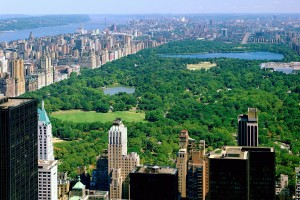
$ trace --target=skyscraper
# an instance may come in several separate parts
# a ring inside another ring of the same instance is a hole
[[[139,166],[134,169],[130,174],[130,199],[135,200],[151,200],[155,199],[160,200],[178,200],[178,169],[169,167],[149,166]]]
[[[199,144],[194,149],[190,150],[189,155],[190,153],[190,158],[188,162],[187,181],[187,187],[188,199],[190,200],[194,200],[205,199],[206,193],[206,189],[205,185],[206,181],[206,168],[204,156],[205,152],[205,142],[204,140],[200,140]]]
[[[238,145],[241,146],[252,146],[257,147],[258,145],[258,122],[257,109],[255,108],[248,108],[248,113],[247,115],[243,114],[238,116]]]
[[[134,169],[135,167],[139,165],[140,160],[138,154],[133,152],[133,153],[127,155],[127,129],[122,122],[121,119],[117,119],[113,122],[113,126],[110,128],[109,133],[108,156],[108,172],[110,175],[111,182],[110,185],[110,199],[116,199],[123,198],[127,199],[129,194],[128,188],[129,182],[129,175],[130,171]]]
[[[47,114],[44,108],[44,102],[42,102],[42,108],[38,108],[38,117],[39,115],[38,122],[38,159],[41,160],[54,160],[53,148],[52,139],[52,126]]]
[[[0,144],[1,148],[0,155],[0,185],[1,183],[0,191],[0,200],[38,200],[38,155],[37,150],[38,146],[37,137],[38,118],[37,113],[37,100],[32,99],[16,98],[0,97]]]
[[[233,200],[237,199],[242,200],[257,199],[264,200],[275,199],[275,153],[273,148],[241,147],[233,147],[228,146],[223,148],[221,152],[217,152],[210,155],[209,160],[209,199],[214,200],[222,199]]]
[[[177,155],[176,166],[178,170],[178,189],[182,200],[187,198],[192,200],[197,199],[205,199],[207,191],[206,182],[207,184],[207,178],[206,174],[207,170],[207,167],[204,154],[205,152],[205,141],[201,139],[198,143],[193,139],[189,137],[187,130],[181,130],[179,137],[179,143],[180,149]]]
[[[58,190],[57,183],[57,169],[58,161],[54,159],[52,139],[52,126],[45,109],[44,108],[44,102],[42,102],[42,109],[38,108],[38,160],[39,158],[38,164],[38,168],[39,182],[38,186],[39,198],[41,200],[56,200],[58,196],[57,191]]]

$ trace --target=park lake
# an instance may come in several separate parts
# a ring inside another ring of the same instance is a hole
[[[255,60],[281,60],[285,57],[281,54],[268,52],[231,52],[227,53],[222,52],[224,53],[204,53],[184,54],[161,54],[160,56],[164,57],[173,58],[196,58],[200,59],[215,58],[232,58],[236,59]]]
[[[105,88],[104,90],[104,94],[112,95],[117,94],[120,92],[125,92],[123,93],[131,94],[135,92],[135,87],[124,86],[118,85],[119,86],[114,86]]]

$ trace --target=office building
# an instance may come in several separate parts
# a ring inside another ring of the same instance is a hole
[[[161,200],[166,200],[164,199],[173,200],[178,200],[178,169],[169,167],[149,166],[139,166],[134,169],[130,174],[130,199],[135,200],[154,200],[152,199]]]
[[[139,165],[140,160],[138,154],[133,152],[127,155],[127,129],[122,122],[121,119],[116,119],[113,124],[109,131],[108,157],[108,172],[110,176],[110,199],[119,199],[121,198],[128,199],[129,192],[128,188],[129,184],[129,175],[130,171],[134,169],[135,167]]]
[[[97,161],[96,167],[97,168],[92,171],[92,180],[90,185],[90,189],[92,189],[104,191],[109,191],[109,185],[108,166],[108,151],[109,150],[105,149],[100,156]]]
[[[241,199],[239,200],[257,199],[264,200],[275,199],[275,153],[273,148],[241,147],[232,147],[228,146],[223,148],[220,153],[217,151],[209,156],[209,192],[208,199],[214,200],[223,199]]]
[[[238,146],[250,146],[257,147],[258,145],[258,122],[257,109],[255,108],[248,108],[248,114],[243,114],[238,116]]]
[[[39,118],[38,123],[38,159],[41,160],[54,160],[53,146],[52,141],[52,126],[48,116],[44,107],[44,102],[42,102],[42,108],[38,108],[38,114]]]
[[[57,177],[57,168],[58,162],[54,158],[52,139],[52,126],[44,107],[44,102],[42,102],[42,108],[38,108],[38,160],[38,165],[39,185],[38,183],[39,199],[42,200],[56,200],[58,196]]]
[[[57,200],[58,195],[57,192],[57,160],[39,160],[38,163],[39,185],[38,183],[39,191],[39,200]]]
[[[0,144],[1,148],[0,155],[0,185],[1,183],[0,192],[0,200],[38,200],[38,156],[37,148],[38,150],[37,133],[38,122],[37,107],[37,100],[33,99],[18,98],[0,97]]]

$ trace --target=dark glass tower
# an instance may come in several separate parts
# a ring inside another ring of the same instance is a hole
[[[38,165],[37,128],[38,124],[37,105],[37,100],[32,99],[16,98],[0,97],[0,149],[1,147],[0,156],[0,200],[38,200]]]
[[[242,200],[268,200],[275,199],[275,153],[273,148],[267,147],[257,148],[259,147],[232,147],[224,147],[220,153],[214,153],[210,155],[209,160],[209,199],[214,200],[233,200],[237,199]]]
[[[97,169],[94,169],[92,173],[92,176],[91,189],[99,190],[104,191],[109,191],[109,185],[108,166],[108,151],[109,150],[105,149],[97,161]]]
[[[169,167],[147,166],[139,166],[134,169],[130,174],[130,198],[128,199],[135,200],[178,200],[179,195],[178,190],[178,169]]]
[[[238,118],[238,146],[250,146],[257,147],[258,145],[258,124],[257,109],[255,108],[248,108],[248,114],[246,115],[239,115]]]

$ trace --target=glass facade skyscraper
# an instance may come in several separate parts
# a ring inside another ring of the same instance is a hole
[[[0,149],[1,147],[0,156],[0,200],[38,200],[38,177],[37,128],[38,119],[37,110],[37,100],[33,99],[16,98],[0,97]]]

